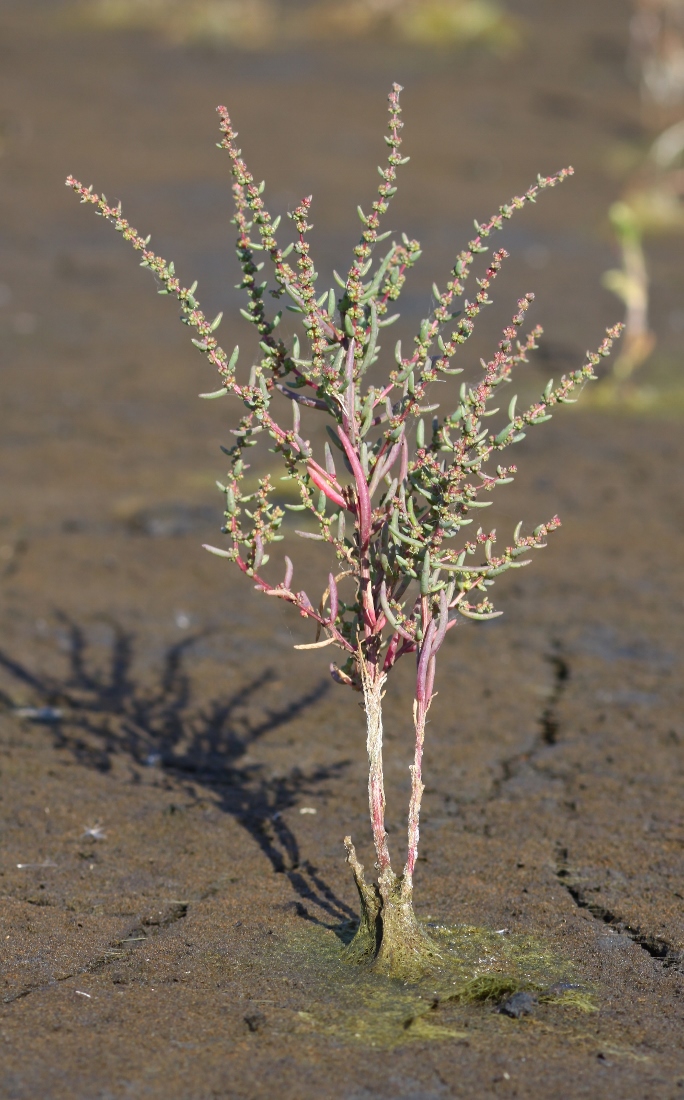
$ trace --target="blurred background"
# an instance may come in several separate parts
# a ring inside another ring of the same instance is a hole
[[[629,329],[620,354],[583,404],[602,405],[609,415],[679,416],[684,410],[680,345],[684,334],[682,164],[684,145],[684,2],[680,0],[575,0],[571,5],[525,0],[5,0],[0,5],[0,327],[3,363],[3,462],[9,527],[36,520],[68,529],[122,523],[172,534],[206,518],[212,531],[220,503],[212,483],[222,473],[218,446],[224,439],[225,408],[195,399],[216,384],[167,300],[156,298],[151,278],[121,241],[63,186],[67,172],[124,204],[124,214],[176,268],[186,285],[198,278],[200,301],[210,316],[223,309],[222,343],[241,342],[247,367],[253,335],[239,314],[228,158],[217,149],[216,104],[228,104],[250,170],[266,183],[266,201],[274,217],[292,208],[303,195],[314,194],[312,247],[325,289],[334,268],[345,270],[360,229],[355,208],[371,201],[384,151],[386,95],[393,80],[404,84],[404,151],[410,156],[386,227],[422,240],[423,258],[403,297],[403,317],[391,339],[408,338],[473,227],[542,174],[572,163],[577,175],[508,222],[498,241],[511,253],[488,312],[461,360],[472,369],[492,350],[521,293],[536,291],[534,317],[547,332],[534,364],[520,373],[518,389],[534,397],[548,380],[581,363],[585,349],[597,345],[606,325],[626,315]]]

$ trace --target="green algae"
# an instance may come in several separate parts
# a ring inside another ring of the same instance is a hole
[[[582,1013],[591,1014],[598,1012],[598,1007],[590,993],[583,989],[569,988],[556,993],[542,993],[539,998],[540,1002],[552,1005],[558,1005],[565,1008],[573,1008]]]
[[[497,1030],[506,1025],[525,1026],[524,1021],[511,1021],[496,1013],[495,1008],[515,992],[532,992],[538,1003],[538,1013],[557,1020],[559,1012],[568,1019],[597,1010],[590,991],[580,978],[574,965],[541,936],[500,932],[474,926],[436,924],[429,921],[422,923],[440,951],[439,962],[430,974],[415,982],[396,980],[375,972],[367,965],[347,961],[338,937],[329,930],[307,928],[285,937],[267,953],[269,969],[298,975],[299,1007],[295,1007],[295,1031],[328,1035],[340,1041],[385,1048],[413,1041],[458,1041],[474,1035],[474,1031]]]

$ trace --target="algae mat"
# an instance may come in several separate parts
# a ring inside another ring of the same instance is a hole
[[[527,993],[530,1014],[542,1005],[558,1007],[582,1014],[598,1011],[591,990],[580,982],[576,967],[539,938],[492,931],[478,927],[438,924],[425,922],[442,962],[428,978],[416,983],[397,981],[373,973],[368,966],[346,961],[336,936],[307,929],[266,954],[264,966],[297,972],[308,987],[309,1007],[297,1013],[305,1026],[325,1034],[372,1047],[393,1047],[405,1041],[468,1038],[473,1027],[481,1031],[486,1019],[497,1025],[502,1008],[514,994]],[[465,1030],[454,1030],[456,1019]]]

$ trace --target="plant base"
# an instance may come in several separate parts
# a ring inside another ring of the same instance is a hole
[[[386,976],[407,981],[416,981],[440,965],[441,957],[437,946],[420,926],[414,913],[412,884],[402,876],[397,876],[388,868],[381,873],[378,883],[366,883],[363,866],[358,861],[351,838],[346,837],[347,861],[352,868],[361,904],[361,914],[359,926],[354,938],[345,950],[345,957],[350,961],[369,964],[374,970]]]

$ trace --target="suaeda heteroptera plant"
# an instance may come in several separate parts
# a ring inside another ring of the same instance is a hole
[[[219,106],[222,142],[232,165],[237,251],[249,304],[243,314],[257,329],[260,350],[245,382],[237,379],[238,348],[228,356],[214,335],[222,317],[209,321],[199,308],[195,285],[185,289],[170,264],[155,254],[117,208],[71,177],[66,182],[138,250],[161,284],[160,293],[174,295],[181,305],[181,320],[195,331],[193,342],[220,374],[221,390],[207,396],[235,395],[245,406],[227,453],[231,467],[224,487],[226,548],[206,548],[236,563],[262,593],[283,599],[316,624],[316,640],[298,649],[335,646],[344,659],[330,668],[335,681],[363,692],[367,722],[370,816],[376,855],[377,883],[367,882],[349,836],[344,840],[361,901],[361,921],[349,955],[369,959],[384,972],[409,976],[429,966],[436,950],[413,915],[413,879],[418,849],[425,722],[433,697],[437,655],[459,617],[486,621],[497,616],[489,590],[502,572],[529,564],[528,552],[543,547],[548,534],[560,524],[557,516],[523,536],[519,524],[509,545],[497,549],[496,533],[476,524],[494,489],[511,481],[517,468],[498,463],[500,452],[523,439],[527,427],[548,421],[552,407],[570,401],[611,347],[620,327],[613,328],[583,367],[547,386],[537,403],[516,414],[514,397],[503,425],[492,432],[487,424],[492,396],[535,347],[540,327],[517,339],[533,296],[526,294],[475,385],[462,384],[453,409],[440,415],[430,385],[462,372],[452,359],[469,337],[507,252],[495,250],[471,300],[463,295],[477,255],[488,251],[487,240],[514,212],[572,173],[569,168],[539,180],[477,229],[474,238],[457,257],[443,291],[433,286],[434,304],[409,350],[396,345],[394,362],[381,384],[364,384],[364,377],[379,357],[378,333],[397,319],[389,313],[421,251],[418,242],[403,235],[376,263],[375,246],[389,235],[378,230],[396,189],[397,168],[408,160],[400,155],[400,87],[395,84],[389,97],[388,158],[371,212],[358,211],[364,228],[346,277],[336,277],[340,289],[319,294],[307,237],[311,199],[306,197],[291,215],[296,240],[282,251],[275,238],[280,218],[272,219],[238,148],[228,111]],[[246,452],[267,432],[301,498],[297,508],[309,511],[319,529],[299,533],[332,545],[340,565],[317,604],[293,586],[294,564],[285,556],[285,578],[275,583],[266,578],[267,546],[282,539],[283,509],[275,504],[271,475],[261,477],[255,490],[245,483]],[[392,869],[384,820],[382,697],[389,672],[408,653],[417,662],[413,714],[415,737],[406,862],[400,875]],[[273,299],[289,298],[305,332],[309,350],[303,352],[297,336],[289,344],[278,332],[281,313],[269,314],[259,252],[271,261],[275,280]],[[301,411],[325,416],[328,438],[319,461],[303,434]],[[292,424],[282,421],[277,405],[289,407]],[[415,426],[415,445],[409,443],[409,427]],[[476,523],[468,539],[461,532]]]

